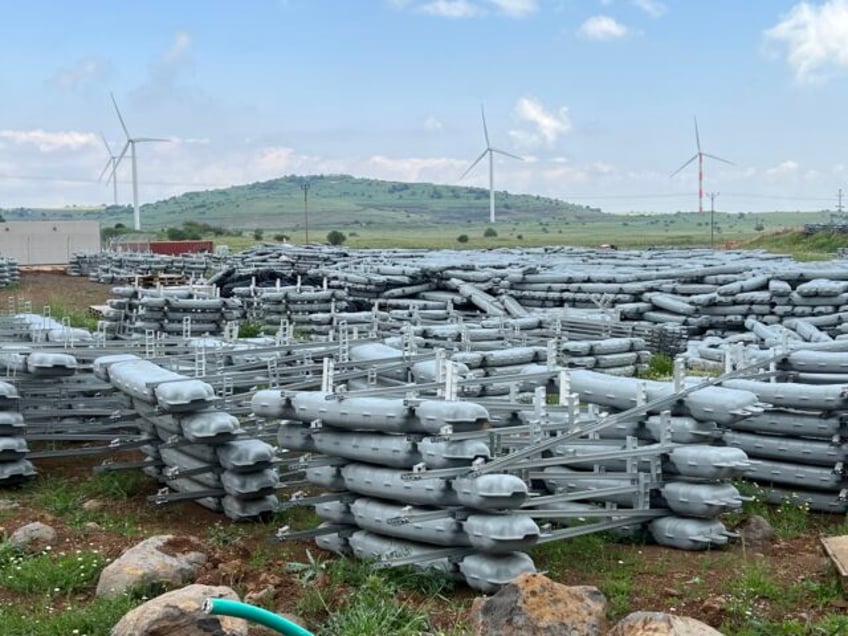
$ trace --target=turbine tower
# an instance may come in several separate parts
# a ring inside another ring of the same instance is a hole
[[[113,202],[116,207],[118,204],[117,180],[115,172],[117,165],[117,157],[112,153],[111,148],[102,132],[101,133],[101,137],[106,148],[109,158],[106,163],[97,180],[101,181],[108,170],[109,176],[107,179],[107,184],[111,180],[113,184]]]
[[[703,180],[704,176],[703,165],[704,156],[713,159],[732,165],[735,165],[730,161],[722,158],[702,151],[697,120],[695,116],[694,123],[697,151],[695,155],[688,160],[679,168],[669,176],[674,177],[690,164],[697,159],[699,170],[698,176],[699,180],[699,212],[703,213],[704,209],[703,201],[704,197]]]
[[[132,137],[124,121],[113,94],[110,93],[112,101],[121,125],[127,139],[126,143],[115,162],[112,174],[114,178],[118,166],[125,156],[128,150],[131,150],[133,201],[133,208],[134,214],[133,218],[134,228],[137,231],[141,230],[141,225],[138,194],[137,159],[136,143],[155,142],[167,142],[171,139],[146,137]]]
[[[494,164],[493,155],[497,153],[520,160],[524,160],[520,157],[491,146],[490,139],[488,133],[483,106],[481,104],[481,112],[483,129],[486,145],[484,150],[462,175],[460,181],[488,154],[489,164],[489,191],[490,195],[489,200],[490,206],[490,223],[495,223],[495,205],[494,198],[495,194],[494,185]]]

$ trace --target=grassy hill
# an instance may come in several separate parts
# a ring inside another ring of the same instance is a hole
[[[222,189],[190,192],[141,207],[144,229],[157,229],[178,225],[188,220],[231,228],[254,229],[278,229],[291,233],[302,231],[304,224],[304,200],[302,184],[308,182],[309,227],[317,231],[326,230],[392,226],[402,223],[407,227],[488,220],[488,189],[440,185],[428,183],[407,183],[356,178],[345,175],[320,175],[307,177],[292,176]],[[591,219],[601,216],[600,210],[546,197],[496,192],[497,217],[505,222],[537,219]],[[130,225],[132,217],[130,206],[110,206],[105,208],[68,208],[53,210],[19,208],[0,211],[6,219],[62,219],[97,218],[106,226],[119,222]]]
[[[293,176],[223,189],[191,192],[142,206],[143,229],[156,232],[190,223],[206,237],[240,250],[262,239],[269,241],[285,236],[296,244],[305,241],[303,184],[308,182],[309,240],[323,243],[330,230],[342,230],[350,247],[486,248],[555,245],[594,246],[611,243],[623,248],[708,246],[710,242],[709,214],[693,213],[612,215],[596,209],[542,196],[496,193],[497,224],[493,229],[488,222],[488,190],[478,188],[372,180],[341,175]],[[760,247],[808,258],[820,258],[834,255],[837,247],[848,247],[848,236],[821,234],[809,237],[796,232],[805,223],[832,223],[832,213],[773,212],[769,213],[715,213],[715,246]],[[118,222],[131,227],[133,214],[129,206],[55,208],[51,209],[0,209],[3,218],[10,220],[96,219],[108,233]]]

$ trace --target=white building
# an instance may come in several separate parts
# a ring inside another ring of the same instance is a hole
[[[22,265],[68,264],[74,252],[95,252],[100,250],[100,222],[92,220],[79,221],[9,221],[0,223],[0,256],[12,258]]]

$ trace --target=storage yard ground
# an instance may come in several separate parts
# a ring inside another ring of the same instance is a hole
[[[538,547],[533,554],[538,568],[560,583],[597,585],[608,596],[612,620],[636,610],[666,611],[696,617],[730,634],[836,634],[848,632],[848,607],[836,572],[821,548],[820,536],[848,533],[844,517],[813,514],[795,506],[768,508],[754,500],[732,520],[741,525],[752,512],[766,515],[774,526],[778,537],[762,547],[738,542],[727,549],[700,553],[684,552],[642,543],[625,544],[597,534]],[[340,560],[306,542],[276,543],[268,539],[281,524],[303,529],[315,525],[315,516],[305,508],[266,523],[238,524],[189,502],[151,508],[146,498],[157,491],[158,483],[137,472],[95,475],[92,469],[103,457],[71,461],[56,459],[39,462],[39,477],[19,490],[1,493],[0,521],[4,534],[36,519],[52,525],[60,532],[47,560],[72,553],[91,560],[95,570],[143,538],[155,534],[194,535],[204,543],[211,558],[198,582],[231,585],[241,596],[272,585],[274,593],[262,603],[274,611],[290,613],[317,630],[329,612],[341,613],[356,605],[367,570],[362,564]],[[54,634],[65,624],[79,625],[82,615],[106,625],[142,600],[124,598],[108,606],[93,598],[96,577],[69,583],[46,566],[27,586],[0,586],[0,619],[7,634]],[[475,593],[463,587],[438,591],[414,578],[399,582],[398,576],[382,572],[370,584],[381,586],[387,603],[402,599],[409,611],[426,613],[432,628],[450,635],[468,632],[467,616]],[[88,306],[103,304],[110,295],[109,286],[55,273],[23,272],[20,285],[5,290],[16,306],[29,299],[35,312],[49,304],[54,315],[85,316]],[[7,553],[0,555],[0,575],[5,579],[16,566]],[[104,503],[100,510],[84,511],[81,504],[96,498]]]

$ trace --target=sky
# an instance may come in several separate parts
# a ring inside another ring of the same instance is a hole
[[[0,207],[111,204],[112,188],[97,179],[109,158],[101,134],[116,155],[127,141],[109,96],[113,93],[131,135],[167,138],[168,142],[137,144],[140,201],[149,202],[186,192],[259,181],[291,174],[349,174],[360,177],[489,187],[486,161],[460,177],[486,147],[481,117],[482,105],[492,146],[522,158],[494,155],[496,189],[555,197],[613,212],[698,210],[698,161],[670,176],[697,152],[694,125],[696,116],[703,151],[733,163],[705,158],[704,191],[714,192],[717,211],[834,210],[842,187],[848,208],[848,0],[289,0],[148,0],[144,2],[0,0]],[[131,203],[129,156],[118,169],[119,203]]]

